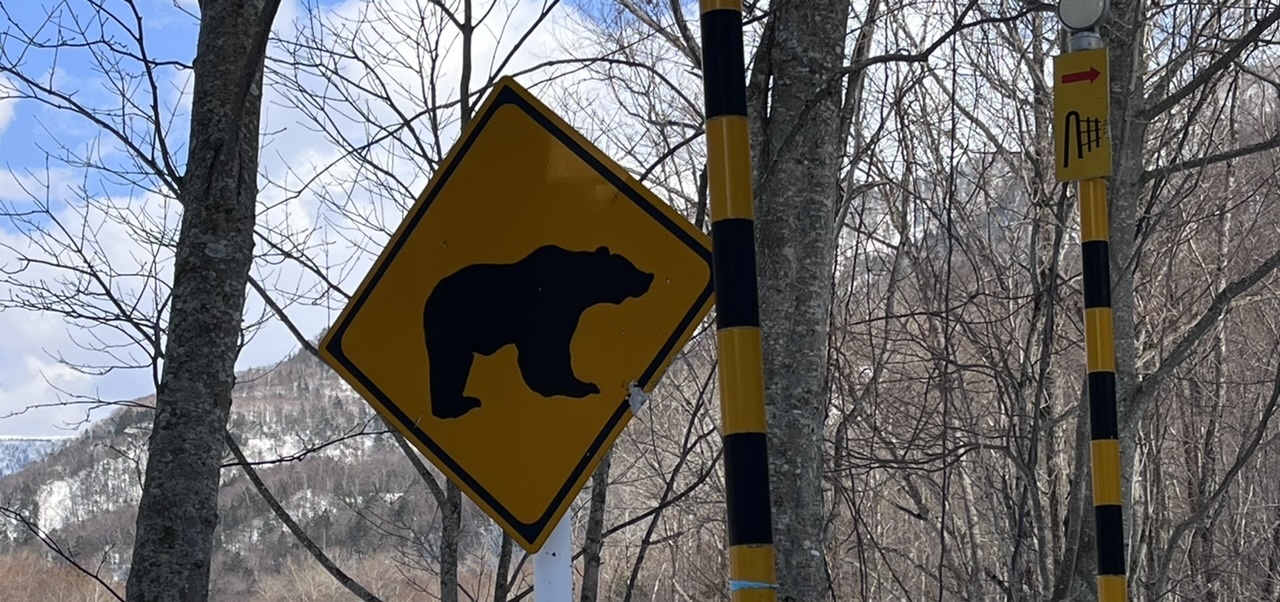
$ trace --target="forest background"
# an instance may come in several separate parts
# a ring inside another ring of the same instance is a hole
[[[497,76],[513,75],[700,228],[707,223],[697,5],[653,0],[602,2],[438,0],[296,1],[67,0],[0,5],[0,396],[6,433],[47,433],[50,425],[97,420],[67,449],[0,483],[11,561],[40,586],[51,553],[90,596],[147,598],[171,577],[214,586],[214,597],[510,600],[527,594],[527,561],[309,356],[315,338],[332,320]],[[781,598],[789,600],[1078,600],[1092,597],[1093,568],[1077,212],[1072,190],[1052,178],[1050,64],[1065,42],[1051,4],[1020,1],[797,0],[746,4],[747,52]],[[1280,361],[1276,293],[1280,92],[1274,2],[1193,3],[1116,0],[1103,34],[1111,50],[1112,267],[1129,569],[1134,600],[1273,600],[1280,596],[1280,479],[1276,479]],[[712,336],[704,332],[692,342],[579,503],[581,599],[694,600],[725,598],[722,488]],[[324,462],[369,462],[401,473],[393,480],[335,479]],[[177,546],[197,552],[189,566],[152,552],[173,524],[201,525]],[[101,494],[110,508],[49,509],[76,492]],[[196,458],[189,480],[149,448]],[[324,521],[367,529],[331,542]],[[193,503],[168,517],[154,511],[176,494]],[[234,499],[251,509],[235,532]],[[251,370],[291,356],[277,371]]]

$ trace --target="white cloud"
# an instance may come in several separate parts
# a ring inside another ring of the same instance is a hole
[[[102,312],[107,304],[100,287],[105,284],[115,298],[135,307],[145,320],[167,293],[162,281],[149,275],[164,272],[171,262],[169,251],[146,241],[154,233],[176,229],[176,211],[157,197],[110,198],[88,207],[54,198],[48,212],[17,221],[0,221],[0,332],[5,333],[0,339],[0,434],[50,434],[84,421],[88,407],[83,400],[128,401],[153,392],[147,352],[122,332],[84,319],[72,320],[55,311],[31,311],[23,308],[48,304],[53,296],[62,295],[59,305],[87,316]],[[55,173],[32,179],[57,191],[67,184]],[[53,265],[62,265],[81,270],[96,270],[102,277],[100,281]],[[22,210],[35,210],[38,205],[29,203]],[[72,365],[92,368],[86,371],[72,369]],[[133,365],[141,369],[119,368]]]
[[[93,361],[96,357],[79,349],[72,335],[74,331],[59,315],[10,309],[0,310],[0,331],[6,334],[0,341],[0,435],[44,435],[65,434],[83,424],[92,406],[81,402],[89,398],[111,401],[135,397],[134,392],[147,388],[148,375],[138,371],[113,373],[107,376],[95,376],[78,371],[56,359],[58,353],[73,361]],[[94,419],[102,417],[104,413],[96,411],[90,416]],[[0,284],[0,294],[7,293]]]
[[[82,389],[90,378],[46,357],[43,350],[67,347],[69,343],[58,319],[47,315],[9,310],[0,313],[0,329],[8,334],[0,345],[0,432],[7,434],[38,435],[65,434],[64,429],[84,419],[85,408],[72,405],[57,405],[70,399],[63,391]]]

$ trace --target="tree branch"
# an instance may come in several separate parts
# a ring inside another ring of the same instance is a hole
[[[1179,543],[1189,530],[1203,519],[1234,482],[1236,477],[1249,461],[1253,459],[1260,446],[1280,403],[1280,363],[1278,363],[1275,372],[1272,392],[1256,427],[1247,442],[1238,450],[1234,461],[1212,493],[1191,511],[1186,519],[1177,524],[1166,541],[1156,576],[1157,587],[1153,591],[1164,591],[1164,587],[1168,580],[1168,575],[1174,555],[1182,551]]]
[[[1164,113],[1199,88],[1209,82],[1240,56],[1247,47],[1256,42],[1273,25],[1280,20],[1280,8],[1276,8],[1228,48],[1221,56],[1210,63],[1185,85],[1159,101],[1149,103],[1147,107],[1138,113],[1138,120],[1149,121]]]
[[[8,507],[0,506],[0,516],[7,518],[16,522],[39,539],[44,546],[70,565],[76,570],[98,583],[117,600],[124,602],[124,598],[95,573],[90,571],[73,558],[70,552],[63,549],[53,537],[33,522],[23,513]]]
[[[1137,386],[1129,403],[1122,408],[1121,432],[1129,431],[1142,414],[1142,410],[1163,383],[1189,356],[1193,349],[1205,335],[1209,333],[1223,316],[1233,301],[1268,276],[1280,266],[1280,250],[1277,250],[1250,273],[1230,283],[1214,296],[1209,306],[1193,326],[1189,329],[1160,363],[1155,371],[1142,380]]]
[[[231,452],[264,501],[268,504],[275,516],[280,520],[296,539],[330,575],[354,595],[365,602],[383,602],[340,569],[306,533],[282,506],[261,479],[253,465],[249,462],[229,431],[224,431],[225,442]]]
[[[1251,155],[1260,152],[1280,148],[1280,130],[1275,135],[1257,143],[1211,155],[1188,160],[1149,170],[1143,173],[1142,180],[1144,184],[1153,180],[1193,169],[1201,169],[1219,163]]]

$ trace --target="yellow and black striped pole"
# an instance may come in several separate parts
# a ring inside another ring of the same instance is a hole
[[[1104,178],[1081,180],[1078,185],[1080,203],[1087,372],[1087,380],[1090,410],[1092,487],[1097,537],[1097,589],[1100,602],[1122,602],[1127,600],[1127,591],[1124,549],[1120,452],[1116,398],[1115,357],[1110,282],[1107,183]]]
[[[775,559],[772,534],[761,337],[756,271],[752,177],[746,103],[741,0],[701,0],[701,12],[708,175],[712,224],[714,283],[716,295],[717,329],[730,573],[729,587],[733,602],[773,602],[776,598]]]
[[[1054,59],[1054,146],[1058,180],[1077,182],[1081,221],[1081,239],[1087,381],[1090,411],[1092,493],[1095,513],[1098,599],[1102,602],[1123,602],[1127,600],[1122,501],[1122,487],[1115,370],[1116,365],[1111,294],[1107,178],[1113,172],[1110,139],[1109,59],[1099,29],[1109,13],[1109,0],[1059,0],[1058,17],[1070,32],[1067,53]]]

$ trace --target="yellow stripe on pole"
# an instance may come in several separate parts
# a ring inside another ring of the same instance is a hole
[[[730,583],[733,602],[768,602],[776,599],[776,591],[771,585],[776,583],[775,566],[775,553],[773,545],[741,545],[729,547],[729,557],[731,572],[736,580]]]
[[[1115,372],[1115,359],[1113,329],[1113,316],[1111,307],[1085,308],[1085,338],[1087,354],[1087,372]]]
[[[703,13],[715,10],[734,10],[742,13],[743,4],[741,0],[701,0],[700,5],[700,9]]]
[[[729,115],[709,119],[706,125],[709,187],[711,203],[711,214],[715,220],[737,218],[752,219],[754,215],[750,147],[747,119],[741,116]]]
[[[762,353],[761,330],[754,327],[734,327],[721,329],[717,333],[717,342],[720,367],[720,398],[726,401],[722,404],[723,435],[742,433],[766,433],[766,414],[764,400],[764,386],[762,372],[758,367]]]
[[[1092,179],[1079,182],[1079,191],[1081,218],[1081,242],[1102,241],[1109,241],[1109,232],[1107,202],[1107,184],[1105,179]]]
[[[1093,505],[1113,505],[1118,506],[1122,504],[1119,441],[1113,439],[1091,440],[1091,452]]]
[[[1099,595],[1099,602],[1126,602],[1127,598],[1127,590],[1126,577],[1123,575],[1101,575],[1097,577],[1097,588]]]

